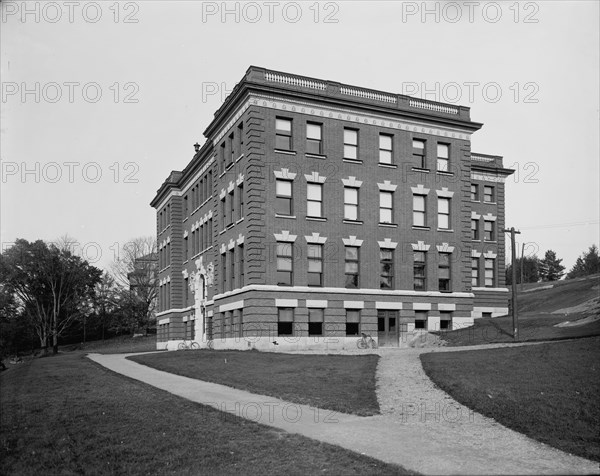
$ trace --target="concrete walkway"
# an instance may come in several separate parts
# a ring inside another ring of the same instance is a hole
[[[221,385],[179,376],[147,367],[126,359],[129,354],[100,355],[90,353],[89,358],[111,370],[193,401],[270,426],[332,444],[425,474],[600,474],[598,463],[570,455],[530,439],[462,406],[432,384],[422,369],[419,356],[425,349],[405,349],[396,351],[382,350],[378,374],[378,397],[382,412],[381,416],[359,417],[287,402],[271,397],[258,395]]]

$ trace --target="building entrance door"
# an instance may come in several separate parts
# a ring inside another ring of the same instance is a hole
[[[378,339],[380,347],[399,347],[399,314],[397,310],[379,310],[377,315],[378,319]]]

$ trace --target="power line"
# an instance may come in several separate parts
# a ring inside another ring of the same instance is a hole
[[[589,220],[591,221],[579,222],[562,223],[556,224],[538,225],[532,226],[521,227],[521,229],[529,229],[527,230],[536,229],[561,228],[576,226],[599,224],[600,220]]]

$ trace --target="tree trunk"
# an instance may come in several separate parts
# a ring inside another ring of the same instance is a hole
[[[53,354],[57,354],[58,352],[58,337],[56,332],[53,332]]]

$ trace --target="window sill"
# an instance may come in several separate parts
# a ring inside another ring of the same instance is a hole
[[[412,167],[412,170],[415,171],[420,172],[429,173],[431,170],[427,168],[416,167]]]
[[[345,219],[344,218],[343,223],[348,224],[353,224],[360,225],[364,224],[364,222],[360,220],[355,220]]]
[[[322,217],[318,217],[306,216],[306,220],[311,221],[315,221],[326,222],[327,220],[327,218]]]
[[[377,225],[384,227],[397,228],[398,226],[397,224],[389,223],[380,223]]]
[[[276,213],[275,216],[277,218],[294,219],[296,219],[296,216],[294,215],[281,215]]]
[[[287,155],[297,155],[296,151],[290,150],[284,150],[275,148],[274,151],[275,152]]]
[[[497,240],[484,240],[485,243],[497,244]]]
[[[482,203],[490,205],[497,205],[497,202],[493,202],[483,201]]]
[[[310,153],[306,152],[308,153],[305,153],[305,156],[309,158],[322,159],[327,159],[327,156],[322,154],[318,154]]]
[[[379,163],[378,162],[378,166],[385,168],[396,169],[398,168],[398,166],[393,164]]]
[[[226,232],[226,229],[224,229],[220,231],[219,234],[220,235]]]
[[[475,200],[471,199],[471,201],[470,199],[471,203],[481,203],[481,201],[479,200]]]
[[[439,229],[438,227],[437,231],[439,232],[443,232],[452,233],[455,231],[452,229]]]
[[[449,172],[445,171],[436,170],[436,174],[444,176],[454,176],[454,174],[453,172]]]
[[[238,224],[244,221],[244,217],[243,217],[239,219],[234,223],[237,224]]]
[[[428,231],[432,228],[431,227],[425,226],[419,226],[413,225],[412,228],[414,230],[419,230]]]
[[[235,161],[236,163],[242,159],[243,157],[244,159],[244,154],[242,153]]]
[[[227,172],[234,166],[235,162],[233,161],[229,163],[228,163],[225,170],[225,174]]]
[[[183,220],[183,222],[187,221],[189,217],[186,216]]]
[[[234,227],[234,223],[230,223],[229,225],[228,223],[226,230],[228,230]]]
[[[482,241],[479,239],[471,239],[472,242],[478,242],[478,243]]]
[[[355,159],[343,158],[343,162],[351,163],[356,164],[363,164],[363,161],[358,159]]]

